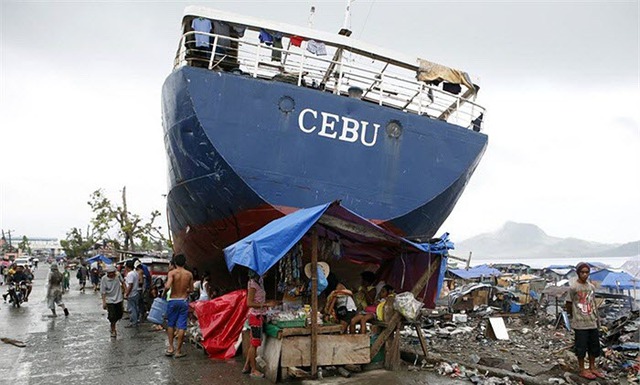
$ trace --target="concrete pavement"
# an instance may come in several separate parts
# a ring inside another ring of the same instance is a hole
[[[151,324],[145,323],[136,329],[123,328],[127,321],[118,322],[118,339],[112,340],[109,334],[109,325],[98,294],[88,289],[85,294],[79,292],[77,281],[72,271],[71,292],[64,295],[63,299],[70,311],[70,316],[65,318],[60,310],[57,318],[49,318],[50,313],[45,304],[45,278],[50,266],[42,264],[37,272],[29,302],[18,309],[0,301],[0,337],[7,337],[23,341],[28,345],[24,349],[0,342],[0,384],[22,385],[33,384],[41,385],[56,384],[72,385],[127,384],[205,384],[209,385],[270,383],[263,379],[253,379],[240,373],[242,365],[240,360],[219,361],[210,359],[200,350],[187,343],[184,350],[189,356],[179,359],[164,357],[163,352],[166,346],[166,333],[152,331]],[[349,379],[336,378],[304,383],[361,384],[404,384],[451,383],[448,379],[424,372],[399,372],[374,371],[359,374]],[[0,290],[4,293],[7,286],[0,286]]]

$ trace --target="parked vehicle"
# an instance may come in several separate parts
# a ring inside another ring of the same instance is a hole
[[[14,259],[14,263],[18,266],[20,266],[32,268],[33,265],[30,259],[30,257],[22,257]]]
[[[169,260],[159,258],[147,257],[139,258],[140,262],[148,267],[152,278],[152,282],[155,282],[159,278],[163,281],[165,281],[169,270]],[[127,261],[135,259],[134,258],[130,258],[116,263],[118,264],[116,265],[123,266]]]

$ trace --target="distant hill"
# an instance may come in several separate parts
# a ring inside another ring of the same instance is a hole
[[[593,242],[574,238],[560,238],[547,235],[542,229],[535,225],[511,222],[507,222],[496,232],[481,234],[460,242],[455,242],[455,255],[467,255],[472,251],[474,257],[479,258],[511,259],[518,258],[604,257],[617,257],[634,256],[640,254],[640,241],[623,244],[609,244]]]
[[[629,242],[605,251],[606,256],[613,257],[620,257],[633,256],[640,255],[640,241],[636,241],[634,242]]]

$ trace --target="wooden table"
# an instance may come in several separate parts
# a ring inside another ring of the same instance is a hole
[[[284,328],[278,333],[278,337],[267,336],[264,344],[258,354],[266,361],[265,377],[275,383],[278,379],[278,374],[283,379],[288,378],[289,368],[307,367],[311,365],[311,328]],[[318,326],[317,366],[326,366],[356,364],[365,364],[370,362],[370,337],[366,334],[338,334],[342,328],[340,325]]]

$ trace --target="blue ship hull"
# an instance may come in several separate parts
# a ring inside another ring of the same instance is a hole
[[[256,230],[272,220],[294,210],[337,200],[351,210],[401,235],[425,240],[433,236],[451,212],[486,149],[487,135],[441,121],[360,100],[286,83],[185,66],[173,72],[163,86],[163,123],[169,170],[168,215],[176,253],[185,253],[190,263],[212,271],[225,270],[222,249]]]

